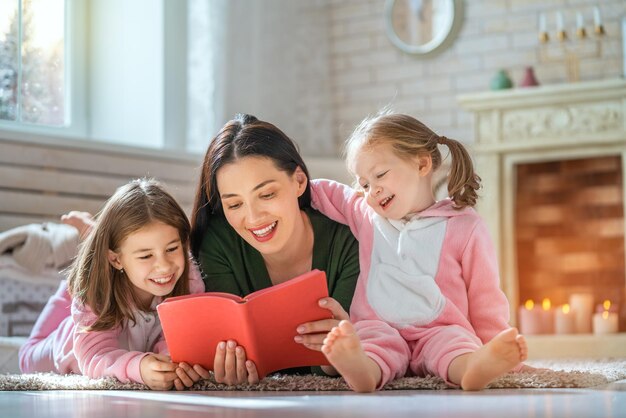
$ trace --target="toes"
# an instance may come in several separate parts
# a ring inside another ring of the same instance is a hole
[[[355,330],[353,325],[348,321],[346,320],[341,320],[338,326],[342,334],[347,336],[350,335],[355,334]]]

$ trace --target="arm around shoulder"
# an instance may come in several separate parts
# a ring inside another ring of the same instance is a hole
[[[363,222],[369,219],[371,209],[368,207],[363,195],[359,193],[350,186],[331,180],[321,179],[311,180],[312,200],[312,206],[322,213],[335,221],[349,226],[357,238],[360,230],[363,226]]]

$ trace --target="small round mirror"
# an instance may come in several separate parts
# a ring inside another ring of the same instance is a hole
[[[385,21],[387,34],[391,42],[404,52],[424,56],[431,56],[442,51],[450,44],[459,31],[463,17],[462,12],[463,0],[387,0],[385,6]]]

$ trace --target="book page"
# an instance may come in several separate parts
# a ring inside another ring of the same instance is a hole
[[[259,357],[253,359],[250,352],[249,357],[255,361],[260,376],[264,376],[268,373],[278,370],[292,367],[328,364],[322,352],[311,350],[293,340],[297,334],[296,327],[302,323],[331,318],[332,314],[329,310],[319,307],[318,300],[328,296],[326,277],[323,272],[315,270],[299,277],[250,295],[247,307],[250,311],[253,338],[255,342],[255,356]]]
[[[191,365],[199,364],[208,370],[213,370],[213,364],[217,345],[220,341],[235,340],[241,345],[249,345],[250,336],[245,309],[246,304],[240,303],[242,298],[228,298],[221,295],[200,294],[190,298],[186,297],[160,304],[157,308],[165,337],[172,360],[176,362],[184,361]]]

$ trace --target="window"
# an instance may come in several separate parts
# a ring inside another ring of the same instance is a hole
[[[83,143],[101,142],[106,147],[115,148],[121,145],[144,148],[186,149],[187,125],[187,1],[149,0],[0,0],[0,137],[9,140],[31,140],[76,145]]]
[[[65,0],[0,0],[0,120],[22,124],[30,124],[52,126],[62,126],[68,123],[68,110],[65,84],[66,80],[65,61]]]

